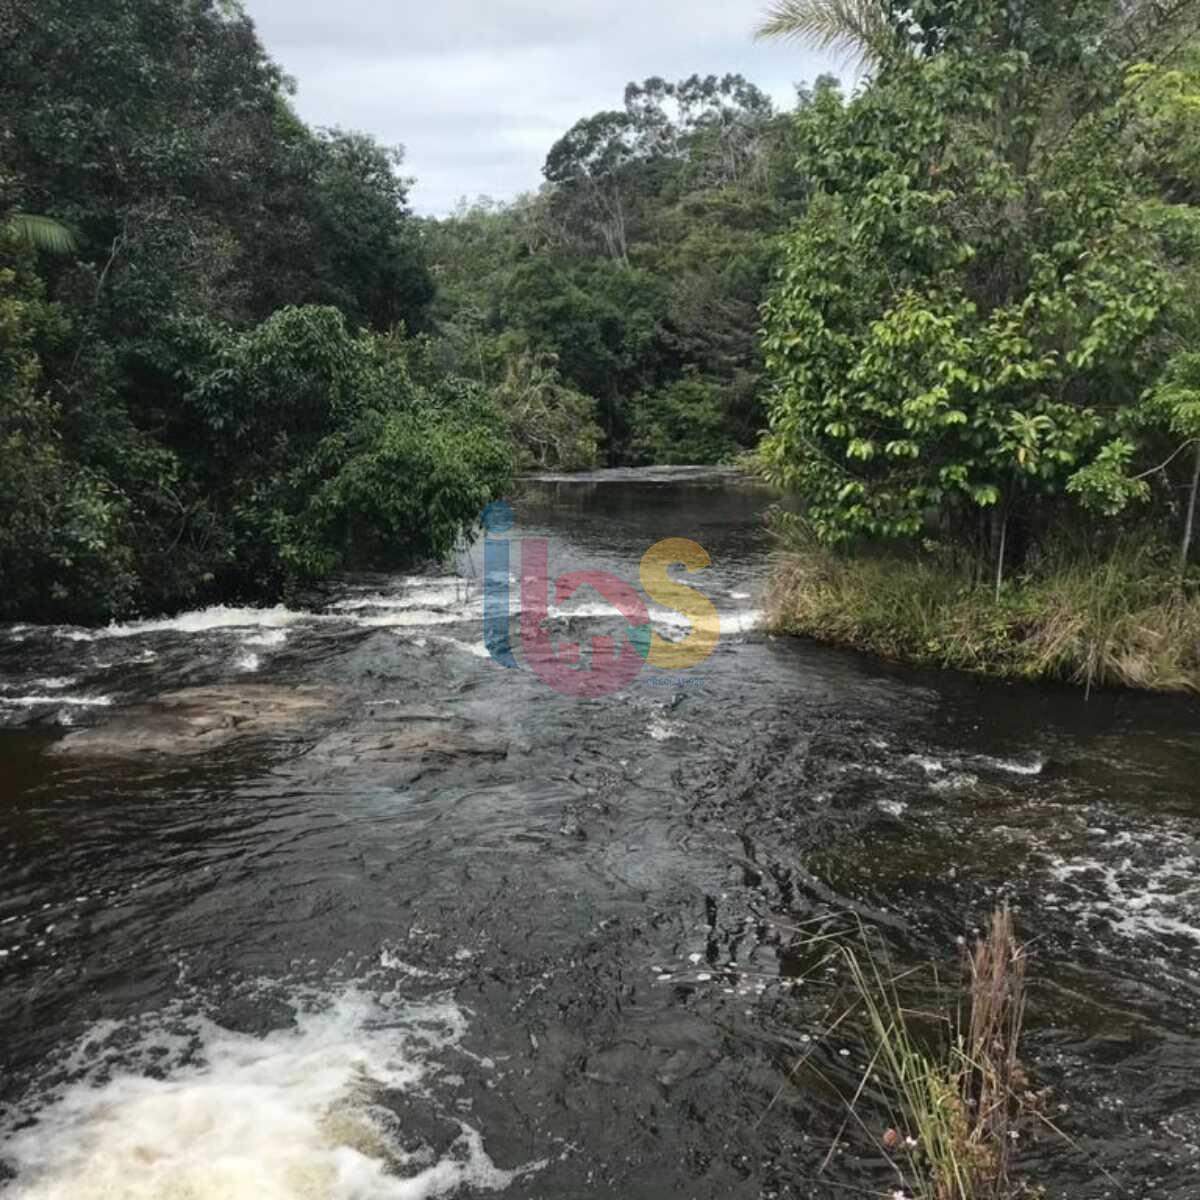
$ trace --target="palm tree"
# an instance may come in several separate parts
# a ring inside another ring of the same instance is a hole
[[[877,62],[884,54],[893,31],[888,19],[888,7],[883,0],[774,0],[756,31],[757,38],[803,41],[821,50],[833,49],[845,52],[851,61],[863,63]]]
[[[892,20],[893,6],[886,0],[772,0],[755,34],[759,38],[803,41],[821,50],[837,49],[845,52],[851,61],[866,64],[878,63],[896,45],[897,29]],[[1115,45],[1128,62],[1141,58],[1156,59],[1163,53],[1166,34],[1195,33],[1200,26],[1200,7],[1192,0],[1112,0],[1108,17],[1096,31],[1101,38]],[[1173,38],[1165,48],[1168,54],[1178,49],[1182,39]]]
[[[16,236],[37,250],[60,255],[72,253],[77,245],[75,235],[65,224],[48,217],[18,212],[13,212],[7,219],[7,224]]]

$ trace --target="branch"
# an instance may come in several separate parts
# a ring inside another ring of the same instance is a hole
[[[1132,476],[1132,482],[1142,481],[1152,475],[1164,470],[1187,449],[1192,446],[1200,444],[1200,438],[1192,438],[1182,444],[1169,458],[1159,465],[1136,476]]]

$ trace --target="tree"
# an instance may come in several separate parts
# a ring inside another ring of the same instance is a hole
[[[70,332],[62,310],[46,301],[42,283],[34,271],[32,249],[14,224],[0,228],[0,574],[5,584],[0,599],[0,619],[14,619],[35,611],[43,617],[71,617],[98,602],[120,608],[133,588],[130,557],[122,539],[127,513],[123,500],[96,473],[78,470],[63,449],[61,413],[46,391],[38,347],[60,343]]]
[[[1160,498],[1180,524],[1180,568],[1188,566],[1194,541],[1200,489],[1200,357],[1195,350],[1200,334],[1192,300],[1198,281],[1196,264],[1200,259],[1200,49],[1192,46],[1168,64],[1138,63],[1126,73],[1126,93],[1121,104],[1124,132],[1120,145],[1126,161],[1152,198],[1145,203],[1147,218],[1155,220],[1169,249],[1169,282],[1171,290],[1171,320],[1160,339],[1156,355],[1162,366],[1094,467],[1072,480],[1072,490],[1087,507],[1114,517],[1132,504]]]
[[[806,168],[818,186],[810,211],[787,241],[783,271],[767,308],[766,358],[774,381],[771,430],[761,453],[771,479],[804,495],[811,526],[828,543],[862,538],[913,539],[933,530],[993,555],[1000,578],[1073,496],[1112,512],[1146,489],[1124,472],[1136,452],[1128,429],[1175,319],[1177,292],[1172,263],[1188,214],[1164,214],[1137,171],[1122,135],[1130,120],[1109,5],[1027,4],[1020,29],[1005,8],[965,2],[911,5],[907,12],[914,45],[884,59],[877,80],[844,108],[825,103],[801,116]],[[1079,48],[1106,44],[1098,62]]]
[[[758,37],[766,39],[792,39],[807,42],[819,49],[844,51],[850,58],[865,62],[875,62],[884,57],[892,47],[892,28],[888,18],[890,6],[886,0],[774,0],[756,31]]]
[[[522,264],[514,271],[501,304],[506,322],[526,331],[532,344],[553,354],[565,381],[600,401],[602,422],[614,452],[625,434],[624,399],[637,392],[654,371],[654,348],[666,301],[664,283],[649,272],[606,259],[558,263],[542,256]]]
[[[207,432],[200,459],[213,476],[208,491],[222,498],[222,524],[231,529],[232,551],[226,569],[232,578],[261,583],[320,577],[344,566],[365,563],[403,563],[422,556],[445,556],[487,503],[507,485],[513,463],[501,412],[478,386],[452,377],[432,376],[419,347],[354,331],[338,309],[311,307],[283,309],[249,332],[211,331],[211,358],[192,370],[185,403]]]
[[[553,146],[547,158],[544,173],[549,182],[558,186],[560,193],[580,214],[577,218],[589,232],[600,236],[608,256],[622,262],[628,262],[630,203],[626,169],[634,159],[635,149],[632,138],[633,121],[626,112],[603,112],[579,122]]]
[[[631,451],[636,462],[660,465],[689,465],[729,461],[736,454],[737,444],[729,433],[727,414],[724,409],[725,394],[719,382],[704,379],[696,371],[690,371],[679,380],[636,398],[631,407]]]
[[[368,136],[333,129],[318,134],[314,189],[311,198],[317,258],[318,301],[334,304],[359,324],[385,331],[401,324],[412,332],[425,327],[435,288],[423,257],[420,241],[407,209],[408,182],[397,173],[403,161],[403,149],[381,147]]]
[[[1178,34],[1194,31],[1199,18],[1192,0],[1092,0],[1066,6],[1035,0],[1024,3],[997,3],[993,0],[774,0],[757,31],[760,37],[802,40],[822,49],[838,49],[863,62],[884,68],[911,55],[927,57],[949,50],[958,53],[1022,51],[1044,62],[1050,57],[1079,74],[1162,53],[1165,38],[1175,45]]]
[[[562,383],[553,356],[525,351],[512,354],[505,363],[503,376],[494,394],[508,421],[517,450],[520,466],[572,470],[590,469],[597,464],[603,433],[595,420],[596,401]]]
[[[557,422],[576,428],[579,397],[591,398],[604,431],[609,462],[668,452],[666,437],[648,433],[687,426],[686,403],[697,403],[693,426],[710,432],[687,441],[689,458],[726,457],[732,446],[749,447],[761,431],[759,309],[774,259],[774,237],[807,202],[807,189],[795,178],[792,121],[775,113],[770,99],[743,76],[694,75],[674,82],[657,76],[627,85],[622,106],[578,121],[548,154],[543,191],[509,205],[466,204],[448,220],[426,223],[422,240],[440,288],[433,319],[444,364],[509,394],[544,376],[533,365],[551,363],[563,390],[534,388],[538,396],[557,396],[563,410],[533,404],[554,442],[562,436]],[[530,424],[518,438],[533,453]],[[837,83],[827,78],[803,104]]]
[[[11,231],[21,240],[33,249],[52,254],[63,255],[71,253],[77,246],[76,238],[67,226],[49,217],[17,212],[10,214],[8,221]]]

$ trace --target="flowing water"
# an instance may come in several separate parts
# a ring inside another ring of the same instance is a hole
[[[601,568],[636,583],[640,556],[662,537],[690,537],[708,548],[714,566],[691,579],[719,608],[724,635],[713,657],[685,674],[649,668],[615,696],[576,700],[490,660],[483,645],[480,548],[464,554],[455,573],[350,580],[296,608],[222,609],[101,629],[8,627],[0,644],[0,1190],[15,1200],[213,1198],[380,1200],[437,1196],[763,1198],[891,1194],[880,1163],[838,1134],[846,1115],[812,1071],[793,1072],[800,1046],[828,1079],[857,1079],[862,1047],[829,1027],[838,995],[804,935],[855,917],[880,926],[899,957],[950,962],[999,899],[1010,899],[1034,960],[1026,1061],[1064,1135],[1030,1136],[1020,1160],[1051,1197],[1200,1197],[1200,731],[1192,702],[1001,685],[914,672],[761,633],[754,612],[766,576],[765,495],[722,473],[650,471],[528,482],[516,502],[519,536],[550,539],[550,572]],[[346,733],[397,707],[470,728],[492,752],[430,754],[411,761],[322,757],[300,736],[250,741],[199,758],[98,759],[45,753],[57,738],[174,688],[249,683],[338,685],[354,697]],[[622,626],[598,595],[583,593],[553,613],[552,628],[578,642]],[[657,610],[655,628],[678,638],[679,617]]]

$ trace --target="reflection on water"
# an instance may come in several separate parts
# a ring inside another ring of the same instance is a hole
[[[670,470],[535,481],[517,498],[518,535],[550,539],[550,572],[602,569],[636,584],[641,554],[664,537],[689,537],[709,550],[714,567],[690,578],[722,613],[723,638],[714,656],[690,673],[647,670],[619,695],[577,702],[490,661],[482,640],[481,548],[464,552],[454,572],[351,579],[292,608],[224,609],[97,629],[19,627],[0,632],[0,895],[0,1177],[13,1197],[420,1197],[440,1195],[703,1197],[823,1196],[879,1187],[878,1167],[837,1156],[818,1174],[845,1113],[799,1079],[774,1034],[810,1038],[834,1074],[863,1068],[822,1037],[830,998],[791,928],[852,912],[879,922],[902,957],[953,961],[956,943],[1007,897],[1034,952],[1029,1063],[1078,1150],[1049,1139],[1026,1155],[1048,1194],[1087,1200],[1116,1191],[1183,1199],[1197,1195],[1196,1005],[1200,995],[1200,734],[1191,702],[1018,687],[914,672],[764,635],[755,623],[768,549],[761,518],[772,498],[727,474]],[[320,754],[302,737],[236,745],[200,761],[46,757],[54,739],[168,690],[247,682],[339,685],[349,698],[334,733],[355,752]],[[362,751],[400,713],[471,735],[415,757]],[[622,626],[597,596],[584,594],[551,615],[554,633],[581,643]],[[669,611],[656,611],[656,629],[679,636]]]

